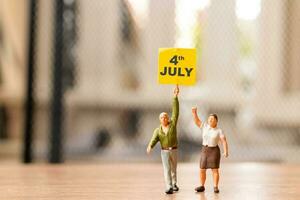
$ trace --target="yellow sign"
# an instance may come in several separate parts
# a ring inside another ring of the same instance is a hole
[[[171,84],[188,85],[192,85],[196,83],[196,49],[192,48],[193,49],[185,48],[159,48],[158,77],[159,83],[164,84]]]

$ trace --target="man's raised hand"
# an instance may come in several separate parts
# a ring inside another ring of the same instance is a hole
[[[177,97],[179,93],[179,88],[177,83],[176,86],[174,90],[174,95]]]

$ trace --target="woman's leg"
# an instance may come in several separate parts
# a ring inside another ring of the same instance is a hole
[[[206,177],[206,169],[200,169],[200,186],[204,186],[205,185]]]
[[[218,187],[219,179],[219,169],[212,169],[213,175],[213,177],[214,187]]]

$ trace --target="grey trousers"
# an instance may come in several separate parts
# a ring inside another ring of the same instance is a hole
[[[175,150],[161,150],[161,155],[164,172],[164,175],[166,187],[167,190],[177,183],[177,149],[173,149]]]

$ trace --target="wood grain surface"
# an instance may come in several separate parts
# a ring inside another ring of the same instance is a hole
[[[220,194],[214,194],[213,191],[211,171],[207,171],[207,178],[206,191],[200,194],[195,193],[194,189],[198,184],[198,163],[179,163],[178,168],[178,184],[180,191],[172,195],[165,195],[164,192],[163,172],[161,164],[133,163],[129,164],[119,163],[113,163],[105,164],[67,164],[57,165],[35,164],[31,165],[13,164],[5,164],[0,167],[0,199],[7,200],[27,200],[40,199],[38,200],[59,199],[75,200],[80,199],[102,199],[117,200],[124,199],[137,200],[156,199],[184,200],[227,199],[249,200],[260,199],[269,200],[282,199],[300,199],[300,165],[263,164],[255,163],[226,163],[221,166],[220,190]]]

